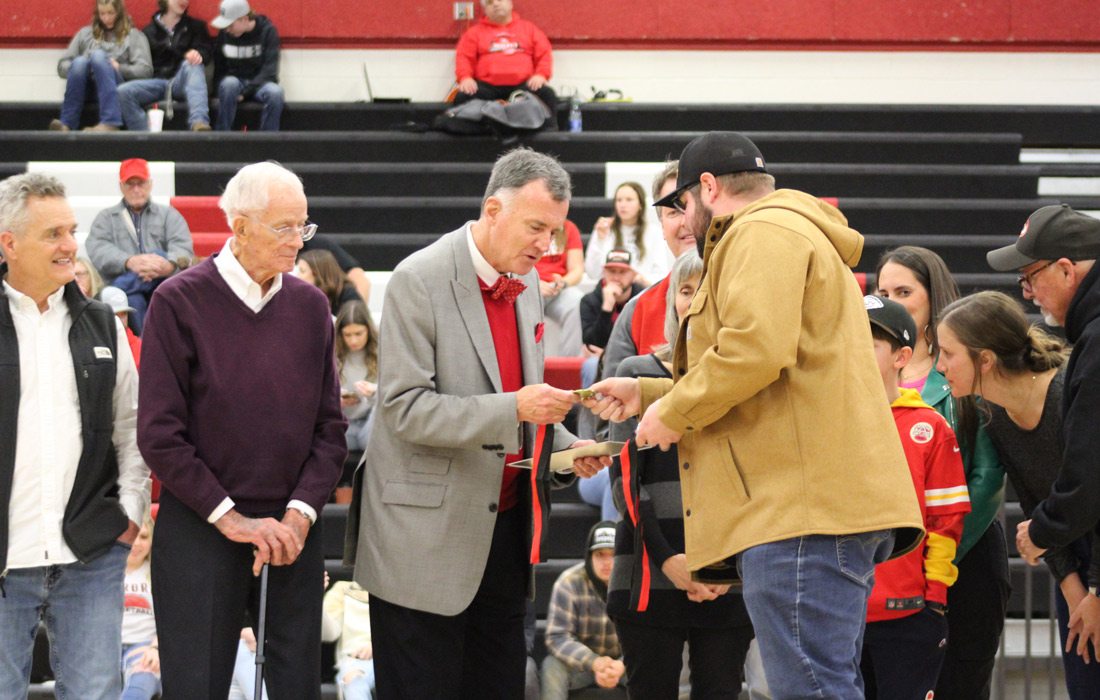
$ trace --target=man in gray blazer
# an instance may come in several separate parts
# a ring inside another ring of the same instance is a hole
[[[379,400],[361,469],[361,506],[351,506],[359,521],[355,578],[369,593],[378,698],[523,698],[526,659],[523,623],[531,576],[531,535],[540,523],[532,518],[531,473],[504,466],[515,459],[534,456],[537,426],[560,422],[575,401],[572,393],[543,384],[542,308],[534,263],[548,250],[553,232],[564,225],[570,197],[570,177],[553,157],[517,148],[495,163],[479,217],[401,262],[388,283],[380,336]],[[590,476],[611,461],[590,458],[573,463],[576,475]],[[554,433],[554,450],[580,442],[559,426]]]
[[[85,244],[89,257],[107,284],[119,287],[125,291],[135,312],[131,314],[139,332],[147,305],[154,289],[164,279],[176,272],[181,261],[189,264],[194,254],[191,233],[183,216],[172,207],[158,204],[150,200],[153,185],[147,161],[136,158],[123,161],[120,167],[120,188],[123,198],[119,203],[99,212],[93,222]]]

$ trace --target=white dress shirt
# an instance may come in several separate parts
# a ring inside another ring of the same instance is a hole
[[[216,269],[236,296],[250,309],[255,313],[259,313],[282,287],[282,273],[277,273],[267,293],[263,293],[261,286],[248,274],[234,254],[231,246],[233,238],[227,240],[219,254],[213,259]],[[286,508],[298,510],[308,518],[311,524],[316,522],[317,514],[313,507],[299,499],[291,499]],[[214,523],[235,506],[235,502],[227,496],[207,517],[208,523]]]
[[[479,278],[490,288],[502,274],[493,268],[478,248],[474,239],[472,228],[473,222],[468,222],[466,229],[467,241],[474,269]]]
[[[62,522],[83,449],[81,416],[69,336],[72,319],[61,288],[47,298],[47,309],[41,313],[35,301],[4,282],[2,287],[10,309],[18,341],[20,369],[20,394],[14,471],[9,508],[8,568],[26,568],[73,563],[78,559],[62,536]],[[114,419],[112,439],[118,462],[119,501],[129,520],[140,524],[150,501],[150,473],[136,446],[136,420],[138,381],[134,360],[121,323],[117,318],[116,379],[112,402]]]

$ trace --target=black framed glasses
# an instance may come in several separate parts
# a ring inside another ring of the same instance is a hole
[[[1029,272],[1020,275],[1016,278],[1018,283],[1024,291],[1031,293],[1033,289],[1033,281],[1036,275],[1057,262],[1056,260],[1052,260],[1044,265]]]

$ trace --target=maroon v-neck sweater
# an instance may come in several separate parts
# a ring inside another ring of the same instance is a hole
[[[233,499],[241,512],[253,514],[281,510],[290,499],[300,499],[320,512],[341,473],[346,453],[345,422],[341,412],[333,349],[334,332],[327,299],[316,287],[284,274],[282,288],[259,313],[254,313],[230,289],[211,259],[162,283],[153,297],[144,326],[138,420],[138,444],[147,464],[169,491],[205,519],[227,495]]]

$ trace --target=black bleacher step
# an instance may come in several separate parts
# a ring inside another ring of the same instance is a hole
[[[1017,199],[945,199],[939,198],[917,199],[891,198],[840,198],[839,206],[854,229],[896,235],[949,234],[1013,236],[1017,234],[1030,213],[1043,206],[1058,202],[1051,198]]]
[[[865,237],[861,267],[874,267],[882,254],[891,249],[905,245],[925,247],[938,253],[952,270],[989,270],[986,260],[986,252],[1010,244],[1015,236],[1011,235],[969,235],[963,234],[953,235],[931,234],[905,235],[887,234],[861,230]]]
[[[321,520],[323,528],[323,552],[326,559],[338,559],[343,557],[344,538],[349,506],[348,504],[326,503],[321,514]]]
[[[624,131],[634,129],[658,129],[702,131],[717,129],[792,131],[828,130],[835,131],[964,132],[1020,132],[1025,146],[1100,146],[1100,131],[1095,127],[1100,119],[1100,105],[957,105],[779,104],[689,104],[587,103],[582,106],[584,128],[589,131]]]
[[[589,531],[600,519],[598,508],[582,502],[560,502],[552,497],[552,501],[548,535],[544,546],[543,557],[549,559],[564,557],[576,557],[582,555]]]
[[[396,132],[255,132],[69,133],[4,131],[0,133],[0,147],[6,160],[71,160],[77,152],[82,160],[118,160],[133,157],[184,162],[251,162],[273,159],[283,162],[488,162],[510,147],[489,137],[457,137],[436,133],[412,134]],[[770,162],[961,164],[1018,165],[1021,142],[1019,134],[993,133],[933,133],[749,132]],[[522,141],[539,151],[553,153],[565,161],[586,162],[611,161],[658,161],[677,156],[697,132],[544,132]]]
[[[777,186],[802,190],[824,196],[853,197],[957,198],[1033,198],[1037,196],[1039,166],[1011,165],[912,165],[782,163],[771,161],[768,169],[777,179]],[[425,188],[425,167],[417,163],[284,163],[301,176],[309,193],[330,196],[408,196]],[[431,166],[430,188],[434,196],[482,196],[491,168],[491,161],[480,163],[436,163]],[[176,167],[176,195],[202,195],[222,191],[226,183],[243,163],[179,163]],[[605,163],[568,163],[564,165],[572,177],[574,196],[603,196],[606,186]]]

